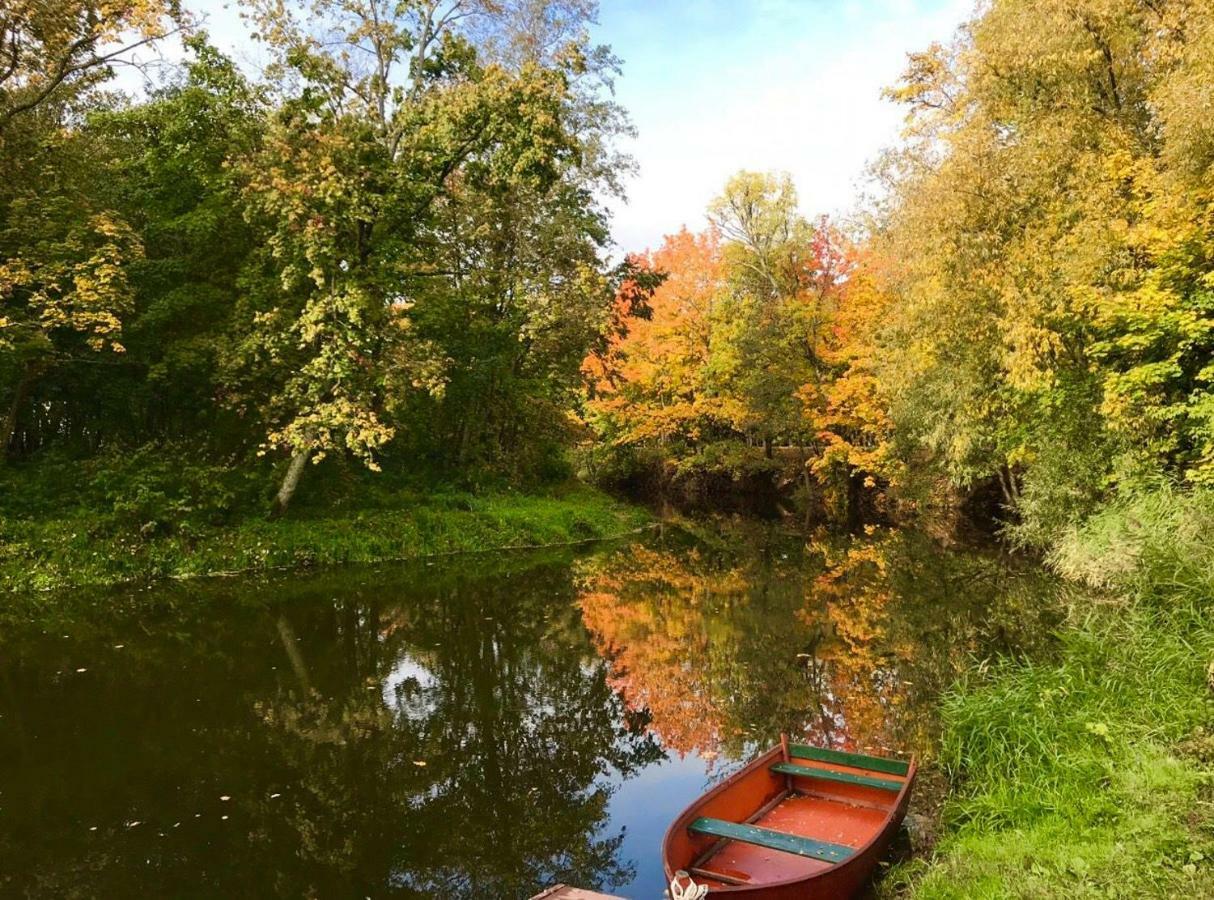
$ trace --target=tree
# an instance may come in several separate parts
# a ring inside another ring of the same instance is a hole
[[[5,304],[0,323],[0,350],[5,351],[7,366],[16,370],[16,386],[0,429],[0,446],[8,448],[17,425],[18,415],[37,379],[51,366],[73,352],[124,352],[119,340],[122,316],[131,308],[126,266],[143,251],[137,237],[125,223],[104,211],[93,213],[71,208],[72,199],[41,197],[36,209],[22,201],[10,207],[13,224],[0,238],[3,244],[34,238],[37,258],[15,254],[0,266],[0,298]],[[13,225],[21,230],[20,239],[13,231]]]
[[[170,17],[181,17],[179,2],[170,0],[9,0],[0,12],[0,153],[4,153],[8,129],[18,117],[27,116],[46,106],[63,108],[71,96],[78,96],[110,77],[115,65],[132,64],[131,53],[172,33]]]
[[[122,318],[131,308],[127,266],[143,252],[137,235],[111,205],[91,169],[102,150],[89,136],[67,127],[93,89],[111,75],[113,66],[130,59],[130,52],[169,33],[168,17],[177,7],[155,0],[115,3],[14,1],[0,11],[0,214],[0,381],[8,391],[0,426],[0,456],[8,455],[21,412],[41,377],[66,359],[121,352]]]
[[[907,143],[884,162],[890,201],[874,232],[881,252],[904,263],[888,284],[892,299],[887,345],[897,349],[884,366],[895,426],[908,453],[926,451],[957,484],[997,480],[1026,540],[1041,541],[1093,504],[1115,481],[1163,471],[1203,479],[1204,361],[1209,349],[1209,312],[1200,274],[1208,258],[1200,247],[1209,196],[1193,177],[1205,144],[1205,126],[1189,127],[1177,92],[1192,101],[1209,46],[1205,12],[1183,0],[1156,5],[1118,0],[1034,4],[1005,0],[993,4],[963,31],[956,45],[913,56],[903,84],[891,93],[911,106]]]
[[[667,239],[660,251],[632,263],[662,276],[640,312],[620,317],[607,342],[583,367],[593,381],[589,409],[601,435],[620,449],[654,447],[679,469],[740,474],[773,470],[776,443],[799,446],[804,461],[818,450],[811,422],[838,367],[828,359],[828,343],[849,266],[837,232],[825,219],[812,224],[799,213],[796,193],[788,176],[743,172],[731,179],[708,213],[713,227],[699,236],[684,231]]]
[[[839,284],[846,275],[846,264],[838,248],[838,237],[825,218],[813,225],[799,214],[796,191],[789,177],[742,172],[729,181],[722,196],[710,207],[710,218],[727,238],[725,258],[730,281],[728,338],[721,343],[722,368],[727,371],[731,388],[748,410],[744,430],[757,432],[769,457],[776,439],[806,447],[805,410],[817,406],[815,398],[831,375],[823,355],[828,323],[835,312]]]
[[[292,456],[275,503],[280,512],[288,506],[307,462],[340,449],[376,468],[376,454],[397,433],[386,409],[414,389],[439,394],[449,379],[441,349],[414,334],[415,303],[434,290],[418,283],[428,277],[461,278],[435,248],[455,239],[454,257],[475,259],[477,251],[451,230],[462,198],[472,195],[521,203],[525,194],[547,196],[579,149],[568,120],[571,78],[586,64],[579,54],[558,55],[551,66],[542,59],[522,59],[515,68],[480,60],[469,38],[472,23],[495,22],[496,6],[459,0],[448,5],[367,0],[354,3],[323,2],[313,7],[307,30],[272,2],[255,7],[254,21],[278,55],[279,90],[286,98],[260,152],[247,161],[249,218],[266,233],[265,249],[246,300],[251,327],[237,354],[269,427],[265,448],[286,447]],[[475,223],[488,235],[492,216]]]
[[[191,56],[179,78],[152,93],[146,102],[91,118],[90,125],[110,147],[109,171],[119,186],[113,201],[140,236],[146,254],[130,268],[133,308],[126,318],[124,336],[127,380],[111,375],[122,396],[120,402],[91,404],[101,426],[119,426],[134,440],[196,440],[203,449],[232,452],[261,437],[232,419],[223,400],[229,389],[223,363],[233,332],[240,277],[249,259],[255,236],[243,217],[242,181],[228,160],[255,152],[268,115],[266,96],[200,35],[186,41]]]
[[[722,286],[719,237],[713,230],[696,236],[685,230],[667,237],[662,247],[638,264],[661,275],[661,282],[649,297],[644,314],[631,317],[621,331],[619,325],[606,353],[614,362],[613,384],[600,382],[589,408],[603,434],[619,447],[646,442],[696,442],[708,432],[728,427],[730,413],[723,398],[714,395],[708,380],[712,340],[712,314]]]

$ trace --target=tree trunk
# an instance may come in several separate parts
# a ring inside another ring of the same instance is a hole
[[[1014,472],[1005,464],[1000,467],[998,474],[998,483],[1005,502],[1006,508],[1010,510],[1017,509],[1019,498],[1019,489]]]
[[[311,454],[311,450],[296,450],[291,459],[284,479],[275,498],[273,509],[273,515],[277,517],[285,514],[298,486]]]
[[[305,696],[312,694],[312,688],[307,667],[300,649],[298,640],[289,622],[285,617],[280,615],[277,624],[280,637],[285,651],[299,681]]]
[[[23,370],[17,385],[16,390],[0,430],[0,458],[8,459],[22,406],[28,397],[36,379],[36,369],[31,365],[27,365]]]

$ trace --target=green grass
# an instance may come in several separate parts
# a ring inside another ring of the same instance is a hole
[[[303,504],[286,518],[271,520],[241,492],[241,484],[216,471],[166,466],[159,456],[136,476],[126,467],[98,466],[86,488],[68,493],[62,486],[76,483],[87,470],[68,477],[61,466],[5,471],[0,476],[0,592],[39,591],[137,581],[407,559],[444,554],[554,545],[615,537],[641,528],[649,518],[645,512],[577,483],[525,493],[500,488],[483,492],[377,488],[359,501],[357,493],[337,503]]]
[[[885,892],[927,898],[1146,897],[1214,897],[1214,714],[1209,671],[1214,654],[1214,495],[1161,492],[1112,506],[1058,543],[1051,562],[1064,574],[1104,589],[1104,594],[1076,597],[1056,654],[1047,660],[1002,663],[977,669],[944,699],[941,763],[956,789],[944,812],[944,836],[931,857],[902,868],[885,882]]]

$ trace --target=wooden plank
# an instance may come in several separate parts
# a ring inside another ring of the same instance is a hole
[[[627,900],[620,897],[572,887],[562,884],[558,884],[534,896],[531,900]]]
[[[890,780],[839,772],[835,772],[817,768],[784,763],[778,763],[771,766],[771,771],[781,774],[819,779],[839,783],[861,785],[896,792],[900,791],[905,783]]]
[[[902,776],[906,776],[909,771],[909,762],[901,760],[853,753],[793,743],[790,748],[791,757],[850,766]]]
[[[696,877],[709,878],[726,884],[737,885],[745,885],[750,883],[748,880],[731,875],[720,873],[697,867],[694,867],[689,870],[689,874]]]
[[[854,848],[769,829],[754,825],[732,823],[717,819],[701,817],[692,822],[687,829],[693,833],[709,835],[750,844],[832,863],[842,862],[854,853]]]
[[[791,795],[790,790],[783,790],[770,801],[754,813],[745,819],[743,824],[753,824],[772,811]],[[716,842],[692,862],[692,868],[703,865],[715,855],[727,841],[721,840]]]
[[[806,796],[824,800],[838,804],[855,807],[870,809],[888,813],[895,808],[888,803],[883,803],[847,796],[842,796],[822,790],[814,790],[802,786],[795,793],[800,796]]]

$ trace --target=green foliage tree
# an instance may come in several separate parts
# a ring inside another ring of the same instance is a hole
[[[125,350],[120,340],[123,318],[131,309],[128,267],[143,251],[138,235],[114,208],[91,168],[104,151],[91,136],[67,127],[89,106],[105,102],[93,93],[119,63],[129,63],[131,50],[167,35],[176,6],[159,0],[101,3],[84,0],[61,3],[15,0],[0,12],[0,383],[7,393],[0,422],[0,455],[7,455],[22,412],[41,378],[68,361],[101,361]]]
[[[500,336],[531,351],[568,341],[583,350],[600,316],[564,316],[543,284],[562,279],[562,299],[605,310],[609,300],[587,241],[605,240],[601,217],[587,206],[586,175],[574,132],[577,103],[570,83],[588,65],[577,44],[492,59],[510,28],[501,22],[482,61],[464,20],[488,28],[500,12],[490,3],[398,4],[375,2],[323,3],[312,9],[306,31],[270,2],[256,9],[258,30],[279,55],[277,89],[285,98],[261,149],[247,160],[249,220],[267,235],[245,299],[252,325],[239,347],[240,362],[256,385],[260,412],[269,425],[265,448],[285,446],[292,456],[275,504],[285,510],[308,462],[340,449],[377,468],[376,455],[397,433],[396,414],[409,407],[415,390],[438,396],[452,379],[471,381],[481,394],[466,403],[459,456],[463,456],[472,417],[498,414],[500,377],[528,376],[518,358],[501,361],[491,335],[467,318],[482,312]],[[487,374],[460,363],[498,356],[500,365]],[[460,346],[469,339],[486,344],[470,352]],[[442,319],[464,319],[455,333]],[[573,374],[580,355],[566,351]]]
[[[1210,342],[1208,125],[1195,114],[1209,95],[1209,16],[1203,5],[1182,0],[1151,5],[1127,0],[1033,3],[1000,0],[966,27],[955,44],[912,56],[907,75],[891,95],[909,106],[908,140],[881,167],[890,196],[874,230],[883,251],[905,263],[887,285],[894,297],[887,343],[895,349],[884,368],[897,432],[906,456],[925,451],[960,485],[995,478],[1022,519],[1024,539],[1041,542],[1116,484],[1164,471],[1199,482],[1209,478],[1208,387]]]
[[[629,162],[613,146],[630,125],[607,91],[619,61],[587,36],[597,6],[589,0],[267,3],[247,6],[248,22],[272,60],[261,77],[248,77],[197,34],[185,34],[187,61],[143,99],[105,92],[113,67],[190,19],[174,5],[149,2],[53,5],[21,2],[0,19],[0,393],[4,447],[23,456],[59,446],[81,453],[170,441],[200,456],[255,467],[254,453],[283,460],[275,508],[285,510],[309,461],[353,458],[377,470],[388,458],[404,472],[424,463],[457,472],[480,466],[517,478],[545,469],[569,438],[584,354],[607,326],[612,304],[605,197],[616,191]]]

